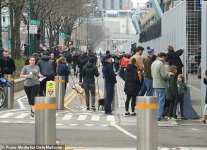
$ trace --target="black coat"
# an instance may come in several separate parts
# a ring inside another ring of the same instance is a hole
[[[14,60],[11,58],[6,59],[6,61],[3,57],[1,60],[0,58],[0,63],[1,73],[4,74],[13,74],[13,73],[16,69]]]
[[[183,53],[183,50],[181,49],[177,51],[176,52],[172,50],[167,53],[167,60],[170,66],[173,65],[174,65],[178,68],[182,68],[183,66],[183,64],[180,58],[180,57]]]
[[[88,62],[83,68],[83,84],[93,84],[95,83],[95,79],[94,76],[98,77],[99,75],[98,69],[96,65],[92,63]]]
[[[137,96],[140,90],[141,86],[141,84],[138,77],[137,68],[135,65],[129,64],[128,64],[126,69],[125,72],[125,86],[124,91],[127,95],[136,96]]]

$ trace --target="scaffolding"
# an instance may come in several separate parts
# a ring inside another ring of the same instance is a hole
[[[186,34],[187,38],[186,39],[187,45],[186,50],[187,48],[187,59],[186,57],[187,63],[187,68],[188,74],[192,74],[196,75],[200,72],[199,71],[198,69],[200,64],[201,58],[201,10],[196,10],[196,3],[193,1],[187,1],[186,4]]]

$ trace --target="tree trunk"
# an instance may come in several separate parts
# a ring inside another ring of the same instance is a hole
[[[41,42],[41,44],[45,45],[45,27],[44,23],[45,23],[43,19],[41,22],[40,28],[41,32],[41,38],[40,36]]]
[[[21,49],[20,46],[21,48],[20,33],[20,26],[21,22],[20,18],[20,14],[19,10],[15,10],[17,11],[14,13],[14,20],[15,18],[14,22],[15,21],[14,27],[15,31],[16,29],[14,37],[15,42],[14,53],[15,54],[14,57],[15,59],[19,59],[21,57],[20,52],[21,52],[20,49]]]
[[[13,17],[14,19],[13,15],[14,15],[12,6],[10,3],[10,21],[11,35],[11,57],[14,58],[15,54],[15,29],[13,23]]]

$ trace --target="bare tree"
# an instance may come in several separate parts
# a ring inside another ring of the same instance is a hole
[[[88,49],[92,50],[93,52],[95,49],[100,43],[101,42],[104,40],[105,36],[105,34],[102,24],[93,23],[89,23],[88,26],[88,32],[87,30],[88,37],[91,37],[88,40]]]
[[[9,0],[8,2],[7,0],[10,12],[10,19],[11,35],[11,55],[14,59],[15,58],[19,59],[20,57],[20,48],[21,44],[20,37],[20,32],[21,16],[22,12],[25,5],[26,0],[17,0],[19,1],[13,0]]]

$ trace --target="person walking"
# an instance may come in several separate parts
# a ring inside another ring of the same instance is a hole
[[[184,66],[180,58],[180,57],[183,53],[184,50],[182,49],[177,50],[179,51],[174,51],[174,47],[171,45],[169,45],[167,49],[168,51],[167,56],[167,60],[170,66],[173,65],[175,65],[177,68],[177,74],[182,74],[182,67]]]
[[[57,75],[60,76],[64,76],[65,78],[65,90],[67,88],[67,84],[69,80],[68,77],[70,73],[70,69],[67,64],[66,58],[64,57],[60,57],[58,60]]]
[[[85,91],[85,98],[86,102],[87,110],[90,110],[90,98],[89,91],[91,95],[91,105],[92,110],[96,111],[95,104],[95,78],[93,77],[98,77],[99,75],[98,69],[96,65],[94,64],[95,62],[94,58],[89,58],[89,62],[83,67],[83,87]]]
[[[16,69],[15,63],[13,59],[9,56],[9,52],[8,50],[4,50],[3,53],[3,58],[0,59],[0,67],[2,76],[6,74],[13,75],[13,74]]]
[[[22,70],[20,74],[21,79],[22,78],[25,78],[24,87],[24,89],[28,99],[28,103],[30,104],[31,108],[31,116],[34,117],[35,107],[34,108],[35,101],[35,97],[38,96],[39,91],[40,83],[38,78],[41,76],[39,67],[35,65],[35,57],[30,57],[29,60],[29,65],[25,65]]]
[[[111,55],[107,55],[105,58],[105,63],[103,68],[103,72],[105,84],[105,102],[104,100],[105,114],[108,115],[113,115],[111,107],[114,95],[114,87],[117,82],[116,79],[116,75],[118,75],[114,73],[112,61],[112,57]]]
[[[158,100],[158,106],[157,117],[158,121],[161,121],[162,119],[163,109],[165,101],[166,89],[167,87],[168,89],[168,81],[169,77],[167,72],[167,68],[165,66],[166,54],[163,52],[162,52],[157,55],[157,59],[153,62],[151,66],[151,70],[153,81],[153,87],[156,93]]]
[[[89,59],[88,54],[87,56],[87,52],[84,52],[80,58],[79,65],[79,84],[82,84],[83,76],[83,69],[84,65],[86,65]]]
[[[46,90],[46,82],[48,81],[52,81],[50,80],[54,81],[55,75],[54,66],[54,62],[50,60],[50,57],[48,52],[44,52],[43,55],[37,64],[37,65],[40,69],[40,73],[46,78],[42,80],[40,84],[40,91],[39,95],[42,96],[44,96],[46,93],[45,94]]]
[[[132,58],[131,63],[132,64],[128,64],[125,71],[125,83],[124,92],[126,93],[127,97],[125,104],[125,108],[126,112],[125,115],[130,115],[130,114],[129,111],[129,104],[131,98],[131,109],[132,113],[131,115],[134,116],[136,115],[135,110],[136,97],[138,94],[140,90],[141,86],[141,82],[139,81],[136,63],[136,59],[134,58]]]
[[[156,60],[156,55],[154,55],[154,49],[149,47],[147,47],[148,52],[148,56],[143,60],[144,68],[144,80],[140,91],[139,96],[144,96],[146,92],[146,96],[153,96],[153,84],[151,72],[151,67],[152,63]]]

